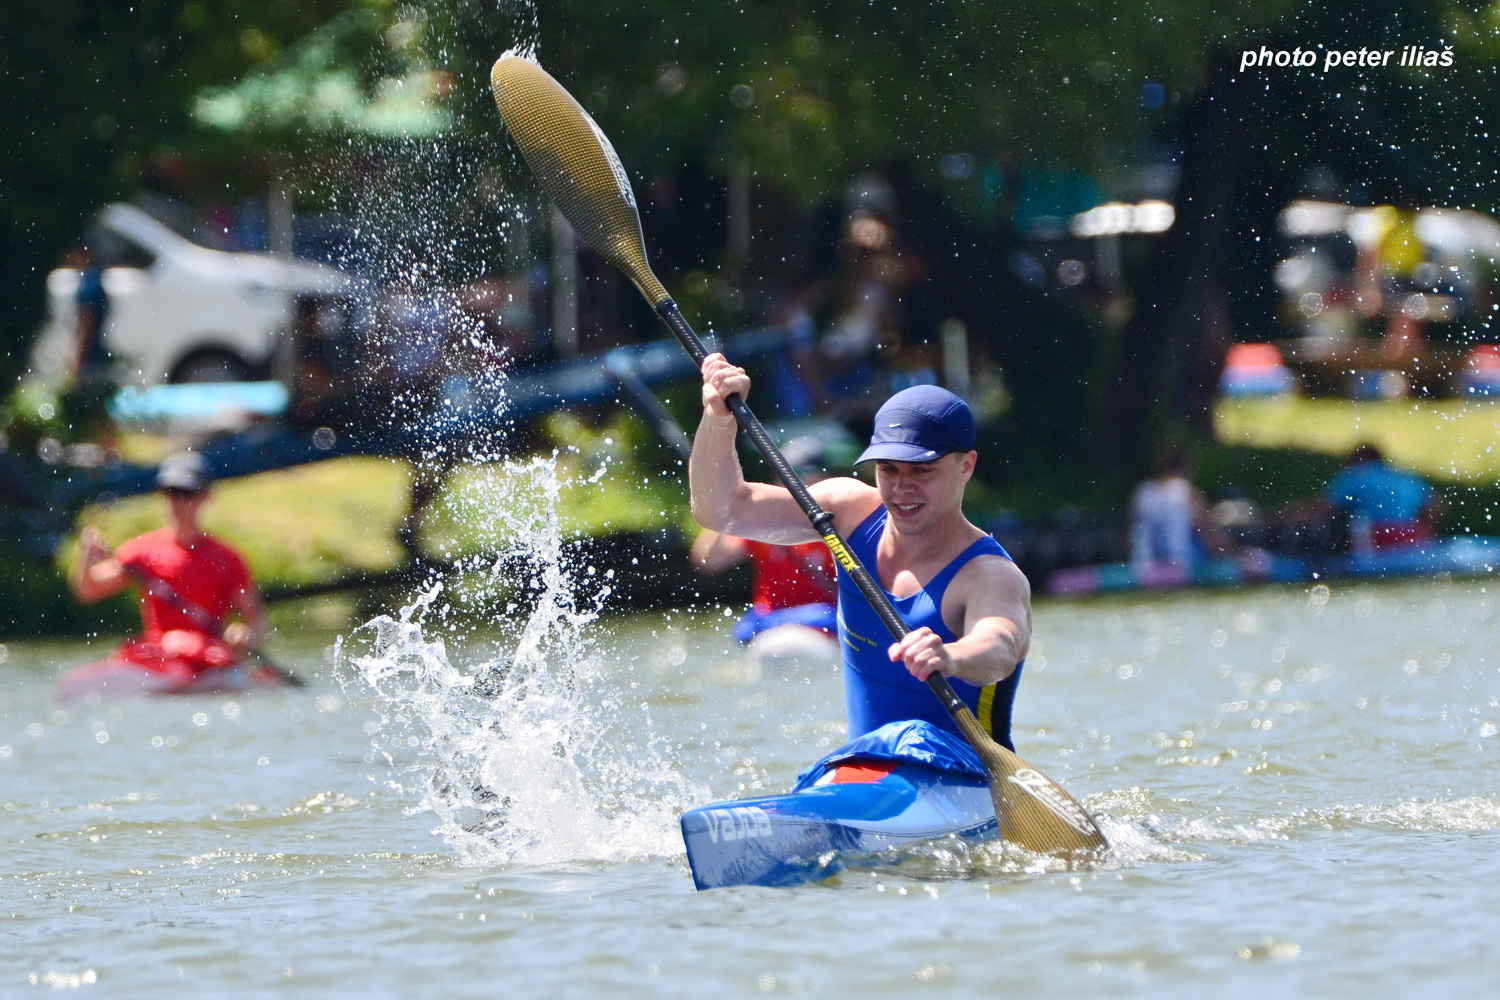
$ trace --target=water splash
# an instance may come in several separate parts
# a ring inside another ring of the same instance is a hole
[[[463,492],[466,515],[495,534],[499,556],[459,574],[468,602],[489,605],[510,596],[503,614],[520,628],[485,653],[471,632],[453,654],[438,633],[453,607],[443,582],[435,580],[395,617],[380,615],[355,633],[364,648],[350,659],[377,696],[379,716],[371,746],[389,768],[388,779],[397,790],[420,801],[409,811],[435,814],[438,833],[466,864],[549,863],[583,859],[616,860],[681,853],[675,819],[686,803],[703,798],[668,765],[644,703],[629,708],[615,693],[611,665],[596,642],[599,608],[611,591],[610,576],[574,564],[557,512],[564,488],[598,488],[597,478],[571,483],[559,479],[556,455],[522,462],[495,461],[481,485]]]
[[[428,80],[450,127],[422,135],[350,134],[344,150],[303,182],[355,226],[338,264],[368,279],[360,306],[359,421],[418,444],[415,490],[435,501],[402,537],[416,550],[458,560],[456,571],[429,580],[407,606],[360,627],[340,655],[377,696],[370,761],[386,763],[385,780],[419,811],[436,816],[438,833],[467,864],[605,859],[680,852],[675,815],[688,796],[682,781],[661,758],[649,716],[613,690],[625,664],[610,664],[596,645],[598,611],[614,586],[611,575],[576,566],[557,513],[563,492],[572,487],[595,489],[605,470],[575,484],[559,475],[558,455],[516,461],[507,433],[502,366],[513,362],[507,323],[525,331],[546,284],[536,265],[546,220],[540,201],[506,180],[503,164],[510,157],[484,71],[500,50],[535,59],[541,27],[533,0],[476,5],[450,0],[420,0],[388,11],[379,52],[361,72],[372,80]],[[456,539],[443,539],[432,515],[437,507],[456,526]]]

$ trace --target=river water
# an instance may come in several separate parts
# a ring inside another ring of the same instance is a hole
[[[683,807],[786,787],[798,769],[842,737],[840,680],[828,666],[755,673],[732,650],[721,612],[602,615],[570,603],[497,611],[488,626],[448,623],[443,593],[369,626],[319,627],[314,607],[278,609],[277,656],[312,679],[308,689],[230,697],[148,699],[57,707],[50,692],[63,669],[101,656],[109,642],[10,642],[0,673],[0,996],[75,989],[117,996],[735,996],[760,994],[1189,997],[1487,994],[1500,970],[1500,835],[1500,679],[1494,583],[1439,580],[1396,585],[1354,584],[1038,605],[1036,645],[1016,703],[1017,748],[1098,814],[1115,852],[1093,871],[1047,871],[992,850],[961,860],[924,850],[806,888],[693,891],[675,825]]]

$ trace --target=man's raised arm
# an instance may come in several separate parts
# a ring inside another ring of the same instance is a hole
[[[703,415],[696,433],[689,468],[692,511],[700,526],[735,536],[782,544],[812,541],[819,538],[788,491],[781,486],[745,481],[736,450],[737,423],[723,401],[731,394],[747,395],[751,381],[743,369],[732,365],[717,352],[706,359],[703,366]]]

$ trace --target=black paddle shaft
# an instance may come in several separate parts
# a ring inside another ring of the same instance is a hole
[[[894,637],[899,640],[912,630],[893,606],[888,596],[869,571],[849,549],[846,541],[836,529],[833,516],[812,497],[807,486],[785,458],[748,405],[738,394],[732,394],[724,400],[728,409],[799,505],[832,553]],[[668,298],[656,306],[657,313],[701,369],[708,355],[706,348],[681,313],[674,301]],[[945,676],[935,671],[927,678],[927,684],[952,716],[970,708],[958,696]]]

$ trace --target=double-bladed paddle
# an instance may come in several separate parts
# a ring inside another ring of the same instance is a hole
[[[606,136],[567,90],[533,61],[509,53],[495,63],[490,78],[503,121],[544,190],[586,243],[630,278],[686,350],[701,367],[708,353],[648,264],[636,202],[626,172]],[[927,682],[984,763],[1002,837],[1035,852],[1081,857],[1109,846],[1096,823],[1071,795],[1046,776],[992,739],[942,674],[934,673]],[[897,640],[911,631],[879,584],[849,550],[830,513],[820,507],[743,399],[733,394],[725,400],[729,409],[851,578]]]

